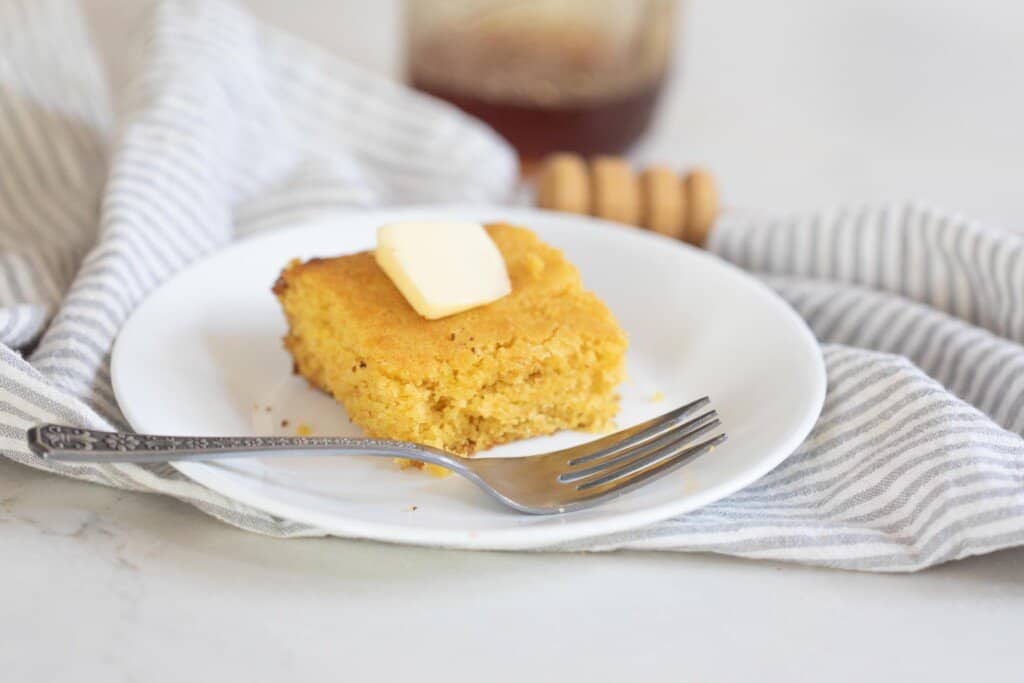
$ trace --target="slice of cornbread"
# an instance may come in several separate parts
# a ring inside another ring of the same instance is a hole
[[[496,302],[437,320],[428,320],[417,314],[377,264],[371,252],[288,264],[273,288],[290,326],[283,343],[294,359],[295,370],[315,386],[333,395],[345,408],[351,420],[371,436],[412,441],[466,455],[504,442],[566,429],[606,430],[619,407],[616,387],[623,378],[627,337],[605,305],[582,286],[578,270],[557,250],[545,244],[527,229],[497,223],[486,227],[505,259],[512,286],[512,293]]]

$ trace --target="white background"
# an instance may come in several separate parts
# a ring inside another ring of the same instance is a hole
[[[0,461],[0,679],[7,681],[338,680],[618,680],[715,681],[1012,680],[1021,675],[1020,635],[1024,632],[1024,549],[999,553],[908,576],[876,576],[705,556],[660,554],[556,555],[436,551],[339,540],[277,541],[233,530],[178,502],[70,481]],[[695,0],[687,8],[678,68],[653,131],[636,156],[683,166],[699,161],[715,169],[730,204],[792,210],[868,200],[916,198],[1012,229],[1024,229],[1024,87],[1023,5],[1013,1],[797,0],[786,2]],[[348,0],[247,0],[259,15],[381,73],[400,74],[398,3]],[[117,51],[140,19],[139,0],[83,0],[117,84],[130,70]]]

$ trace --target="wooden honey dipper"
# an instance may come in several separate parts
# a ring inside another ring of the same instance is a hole
[[[698,246],[703,245],[718,212],[718,193],[710,172],[700,168],[692,169],[682,177],[670,168],[657,165],[648,167],[638,176],[624,158],[611,156],[598,156],[586,161],[579,155],[568,153],[556,153],[545,159],[538,177],[537,205],[546,209],[591,215],[613,221],[644,227]]]

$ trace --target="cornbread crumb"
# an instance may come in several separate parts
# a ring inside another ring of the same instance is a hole
[[[312,430],[311,426],[305,423],[300,423],[296,429],[296,434],[299,436],[308,436],[312,434]]]
[[[434,464],[411,460],[404,458],[394,458],[393,461],[403,470],[413,469],[420,470],[438,478],[445,478],[451,474],[450,470],[442,466]]]
[[[444,478],[450,476],[452,472],[448,469],[442,466],[429,463],[425,463],[422,467],[423,471],[437,478]]]
[[[372,437],[402,439],[466,455],[509,441],[571,428],[600,432],[610,427],[619,405],[616,388],[624,376],[625,335],[606,306],[594,294],[583,289],[578,271],[556,250],[525,229],[497,223],[486,228],[505,259],[513,291],[501,300],[445,318],[429,321],[416,313],[368,252],[288,265],[273,288],[290,326],[284,342],[295,362],[296,372],[343,404],[351,420]],[[446,474],[447,469],[428,465],[425,469]]]
[[[665,395],[660,391],[656,391],[651,397],[651,401],[656,403],[661,402],[665,399]]]

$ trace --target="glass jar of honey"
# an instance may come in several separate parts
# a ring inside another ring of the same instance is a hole
[[[526,162],[557,149],[585,154],[621,153],[643,133],[651,118],[672,57],[675,0],[406,0],[408,78],[414,87],[444,99],[487,122],[514,145]]]

